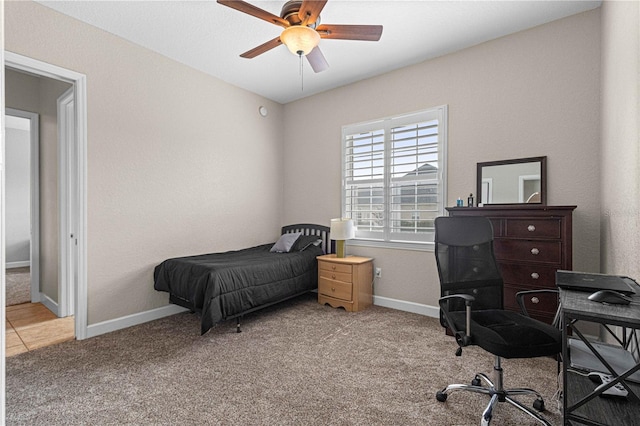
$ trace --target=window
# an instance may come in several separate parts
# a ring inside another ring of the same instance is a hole
[[[354,219],[357,227],[356,239],[365,240],[375,245],[394,246],[412,246],[433,242],[435,218],[443,214],[444,208],[446,167],[446,134],[447,112],[446,105],[416,113],[343,127],[343,201],[342,206],[343,216]]]

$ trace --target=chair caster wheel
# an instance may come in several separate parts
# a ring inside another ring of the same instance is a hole
[[[441,391],[439,391],[436,393],[436,397],[437,401],[441,402],[445,402],[447,400],[447,396],[449,396]]]
[[[533,408],[540,412],[541,412],[545,411],[545,407],[544,402],[542,399],[536,399],[533,404]]]
[[[477,376],[472,380],[471,384],[474,386],[481,386],[481,381],[479,377]]]

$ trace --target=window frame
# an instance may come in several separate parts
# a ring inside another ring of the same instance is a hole
[[[436,216],[444,215],[447,196],[447,162],[448,128],[448,105],[439,106],[418,111],[342,126],[341,145],[341,211],[343,217],[351,217],[347,210],[347,197],[348,184],[347,170],[348,156],[347,136],[357,133],[372,132],[384,129],[383,153],[384,161],[383,180],[382,178],[384,222],[382,234],[358,232],[355,239],[348,240],[349,245],[355,245],[416,250],[434,250],[433,233],[424,233],[425,237],[412,240],[405,240],[393,239],[390,222],[394,220],[391,216],[392,183],[390,166],[392,141],[390,135],[390,130],[395,127],[416,124],[435,119],[438,119],[438,138],[437,147],[439,168],[436,174],[437,193]],[[413,182],[427,182],[428,179],[412,179]],[[373,178],[370,183],[374,182]]]

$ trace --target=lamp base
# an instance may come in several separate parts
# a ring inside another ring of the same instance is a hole
[[[337,240],[336,243],[336,257],[339,258],[344,258],[346,253],[345,252],[345,240]]]

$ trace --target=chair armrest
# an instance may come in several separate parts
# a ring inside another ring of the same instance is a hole
[[[442,313],[449,327],[454,334],[456,340],[460,347],[467,346],[471,343],[471,309],[472,303],[476,300],[473,296],[466,294],[452,294],[440,298],[438,302]],[[466,308],[466,330],[463,332],[457,329],[454,324],[449,315],[449,312],[446,306],[447,301],[455,298],[464,299]]]
[[[465,304],[471,304],[474,300],[475,302],[475,297],[472,296],[467,294],[461,293],[459,294],[453,294],[441,297],[439,300],[439,304],[440,304],[442,308],[442,302],[449,299],[456,298],[461,298],[465,300]]]
[[[526,316],[530,316],[525,306],[524,301],[524,296],[531,294],[550,293],[554,293],[558,294],[560,292],[556,289],[539,289],[537,290],[531,290],[521,291],[516,294],[516,300],[522,312]],[[556,321],[554,318],[554,325]],[[556,312],[556,316],[558,315]]]

